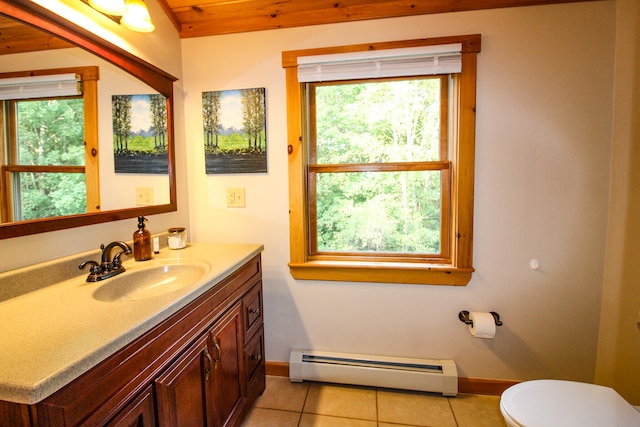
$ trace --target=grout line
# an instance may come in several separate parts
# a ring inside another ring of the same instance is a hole
[[[457,419],[456,414],[451,403],[451,399],[452,398],[448,397],[446,399],[452,414],[457,427],[460,427],[460,425]]]
[[[377,387],[375,387],[375,395],[376,415],[376,426],[379,426],[380,421],[379,418],[379,388]]]
[[[302,416],[303,412],[304,414],[304,410],[308,398],[311,386],[311,384],[309,383],[307,383],[306,391],[304,400],[302,406],[302,407],[300,410],[297,426],[299,427],[301,422]]]

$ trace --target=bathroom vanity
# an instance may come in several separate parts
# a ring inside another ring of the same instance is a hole
[[[127,271],[118,276],[96,283],[88,283],[79,275],[15,296],[5,297],[0,306],[0,426],[238,426],[255,400],[265,389],[261,245],[194,244],[184,249],[173,251],[165,248],[153,260],[144,262],[124,261]],[[0,273],[0,288],[17,279]],[[37,268],[24,272],[34,281],[42,271]],[[66,262],[77,269],[78,258]],[[146,280],[154,280],[150,285],[138,285]]]

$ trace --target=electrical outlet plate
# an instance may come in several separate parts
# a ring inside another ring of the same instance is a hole
[[[153,188],[149,187],[136,187],[136,206],[146,206],[153,205]]]
[[[231,207],[244,208],[245,206],[245,188],[227,188],[227,192],[226,196],[227,202],[227,207]]]

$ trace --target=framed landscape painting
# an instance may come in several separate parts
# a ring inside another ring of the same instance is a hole
[[[167,106],[165,97],[158,94],[143,94],[139,95],[112,95],[113,136],[115,173],[164,174],[168,174],[167,125]]]
[[[206,174],[251,173],[267,173],[267,148],[265,98],[265,88],[246,89],[202,92],[203,131]]]

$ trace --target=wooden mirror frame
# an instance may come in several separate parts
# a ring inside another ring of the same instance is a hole
[[[105,211],[0,224],[0,239],[4,239],[89,225],[114,221],[141,216],[171,212],[177,210],[174,133],[173,100],[173,84],[177,79],[156,67],[48,10],[28,0],[0,0],[0,11],[5,15],[65,40],[102,58],[134,76],[167,98],[168,172],[170,191],[170,200],[168,204]]]

